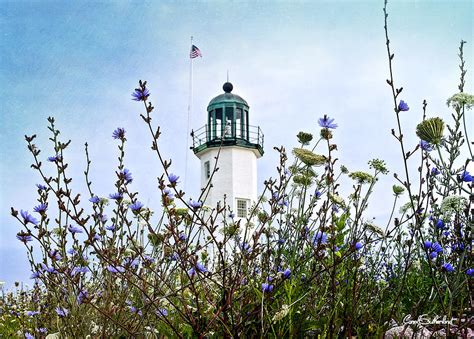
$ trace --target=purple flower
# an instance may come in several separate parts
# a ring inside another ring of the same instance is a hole
[[[124,266],[128,266],[132,268],[137,268],[140,262],[138,258],[133,259],[128,257],[124,259]]]
[[[431,248],[437,253],[438,253],[438,254],[443,252],[443,250],[440,244],[436,242],[432,244]]]
[[[103,214],[101,214],[97,213],[96,215],[95,213],[95,217],[100,221],[104,223],[108,220],[108,219],[107,215]]]
[[[319,231],[317,231],[314,235],[312,239],[312,241],[313,245],[326,244],[328,240],[326,233]]]
[[[444,263],[442,266],[443,269],[448,272],[453,272],[455,270],[453,266],[449,263]]]
[[[148,97],[150,94],[149,90],[146,88],[136,88],[134,92],[132,94],[132,100],[139,101],[146,101]]]
[[[188,274],[192,279],[196,273],[195,269],[193,267],[187,271]]]
[[[79,233],[83,233],[82,229],[76,226],[70,225],[69,224],[68,230],[73,234]]]
[[[74,248],[70,248],[67,252],[68,254],[73,255],[77,254],[77,252]]]
[[[424,244],[425,249],[430,249],[432,245],[433,244],[429,241],[425,241]]]
[[[283,271],[283,276],[285,279],[289,279],[291,275],[291,271],[290,268],[288,268]]]
[[[77,266],[73,268],[71,272],[71,276],[74,276],[79,273],[88,273],[90,271],[88,267],[82,266]]]
[[[435,259],[438,255],[438,253],[433,251],[433,253],[432,251],[429,255],[431,259]]]
[[[228,218],[234,219],[235,218],[235,214],[231,212],[228,216],[230,217]]]
[[[198,201],[192,200],[190,200],[188,204],[189,204],[189,206],[196,210],[197,209],[199,209],[202,205],[202,203]]]
[[[205,273],[209,271],[207,269],[202,263],[198,262],[197,261],[196,266],[197,270],[201,273]]]
[[[113,225],[107,226],[106,225],[105,229],[113,232],[114,230],[115,232],[116,226],[112,224]]]
[[[25,332],[24,334],[26,339],[35,339],[33,335],[30,333],[29,332]]]
[[[114,192],[114,193],[109,194],[109,198],[115,200],[121,200],[123,197],[122,193],[118,192]]]
[[[146,255],[143,256],[144,262],[146,264],[151,264],[155,262],[155,259],[150,256]]]
[[[30,277],[30,279],[38,279],[40,277],[40,273],[39,271],[35,271],[34,273],[33,271]]]
[[[472,182],[474,181],[474,177],[467,171],[463,171],[462,175],[461,175],[460,179],[465,182]]]
[[[40,214],[44,213],[47,209],[48,205],[43,203],[41,203],[41,204],[35,207],[34,208],[34,212],[40,213]]]
[[[166,316],[164,317],[168,316],[168,313],[167,309],[163,308],[159,308],[156,312],[157,315],[160,316]]]
[[[56,154],[58,155],[51,156],[46,159],[50,162],[57,162],[62,160],[62,156],[60,154]]]
[[[108,271],[115,274],[116,273],[120,273],[118,272],[122,273],[125,272],[125,268],[124,268],[120,266],[115,267],[111,265],[108,265],[107,268]]]
[[[334,121],[335,120],[330,118],[326,115],[324,115],[324,117],[319,119],[318,122],[319,126],[323,128],[330,129],[335,129],[339,126],[337,124],[333,123]]]
[[[76,300],[79,305],[83,303],[84,299],[87,299],[89,296],[88,292],[85,290],[83,290],[81,289],[77,296]]]
[[[441,172],[435,167],[434,166],[431,170],[431,174],[432,176],[436,176],[440,174]]]
[[[431,152],[434,148],[431,144],[423,140],[420,140],[419,146],[420,144],[421,149],[427,152]]]
[[[33,237],[29,234],[25,233],[18,233],[16,237],[16,238],[24,243],[33,241]]]
[[[170,189],[166,188],[163,189],[163,193],[168,199],[172,199],[174,198],[174,194],[172,193]]]
[[[47,329],[45,328],[39,328],[38,331],[43,334],[46,334],[47,333]]]
[[[132,182],[133,180],[132,173],[126,168],[122,170],[119,175],[119,178],[123,179],[125,182],[125,184],[128,184]]]
[[[402,100],[401,99],[398,106],[398,110],[401,111],[408,111],[409,109],[409,107],[407,103]]]
[[[179,176],[176,175],[172,173],[171,172],[168,176],[168,181],[169,179],[170,184],[174,186],[175,185],[178,183]]]
[[[269,293],[273,291],[274,286],[271,284],[266,283],[262,283],[262,289],[264,293]]]
[[[27,311],[26,314],[27,316],[32,317],[39,314],[41,313],[38,311]]]
[[[45,190],[43,191],[47,190],[47,186],[39,184],[36,184],[36,187],[39,188],[37,189],[41,191]]]
[[[442,219],[438,219],[436,222],[436,227],[439,229],[443,229],[445,226],[445,224]]]
[[[355,248],[356,250],[360,250],[363,246],[364,245],[360,242],[356,242],[355,244]]]
[[[129,205],[129,208],[134,212],[138,212],[145,206],[139,201],[134,202],[133,204]]]
[[[67,316],[69,313],[68,309],[61,307],[56,307],[55,310],[58,316],[62,318]]]
[[[181,232],[178,237],[179,240],[184,241],[188,238],[187,237],[185,233],[183,232]]]
[[[470,268],[466,270],[466,274],[471,277],[473,276],[474,272],[474,268]]]
[[[124,128],[120,128],[120,127],[115,129],[112,135],[113,138],[116,139],[125,140],[125,134],[126,132]]]
[[[99,203],[100,201],[99,197],[98,196],[94,196],[90,198],[89,201],[93,203]]]
[[[315,190],[315,191],[314,195],[316,199],[319,199],[320,198],[322,194],[319,190]]]
[[[279,238],[277,242],[277,243],[281,245],[285,243],[286,240],[283,238]]]
[[[23,218],[24,224],[32,223],[32,224],[36,225],[38,224],[38,220],[31,215],[28,211],[25,211],[21,210],[20,213]]]
[[[56,260],[61,260],[61,256],[58,250],[50,250],[48,253],[50,258]]]

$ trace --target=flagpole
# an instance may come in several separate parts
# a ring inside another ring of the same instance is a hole
[[[190,120],[191,110],[193,99],[193,58],[191,57],[190,56],[189,87],[188,108],[186,138],[185,166],[184,185],[184,190],[186,193],[187,189],[187,180],[188,164],[189,142],[189,138]],[[192,35],[190,39],[191,41],[191,48],[192,50],[193,42],[193,37]]]

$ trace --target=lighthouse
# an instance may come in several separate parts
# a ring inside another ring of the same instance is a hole
[[[204,195],[206,197],[205,204],[214,207],[218,202],[222,205],[225,195],[226,201],[236,218],[249,218],[249,209],[257,200],[257,159],[264,154],[263,145],[264,137],[260,127],[249,124],[249,105],[243,98],[236,94],[232,93],[233,85],[227,81],[223,86],[224,93],[217,96],[210,101],[207,108],[207,124],[192,133],[193,143],[192,149],[195,155],[200,159],[201,173],[201,190],[210,184],[208,190]],[[215,166],[220,169],[213,174],[213,170]]]

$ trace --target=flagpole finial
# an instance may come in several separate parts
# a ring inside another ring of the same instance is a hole
[[[227,82],[229,82],[229,70],[227,70]]]

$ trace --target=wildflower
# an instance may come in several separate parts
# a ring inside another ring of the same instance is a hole
[[[135,201],[133,204],[129,205],[129,208],[134,212],[138,212],[145,206],[139,201]]]
[[[41,203],[41,204],[35,207],[34,208],[34,212],[36,212],[40,214],[43,214],[47,209],[48,205],[43,203]]]
[[[51,266],[51,267],[46,266],[44,263],[41,263],[41,268],[42,266],[43,271],[45,271],[51,274],[55,274],[59,272],[55,269],[55,268]]]
[[[356,171],[349,174],[349,177],[354,180],[358,182],[360,184],[370,183],[374,180],[373,176],[365,172],[360,171]]]
[[[36,187],[39,188],[37,189],[41,191],[45,191],[47,190],[47,186],[39,184],[36,184]]]
[[[283,271],[283,276],[285,279],[289,279],[291,275],[291,271],[290,268],[288,268]]]
[[[146,101],[148,97],[150,94],[149,90],[145,87],[141,88],[136,88],[135,90],[132,94],[132,100],[137,101]]]
[[[84,266],[77,266],[73,268],[71,272],[71,276],[75,277],[74,276],[79,273],[86,273],[90,272],[89,268]]]
[[[58,155],[51,156],[46,159],[50,162],[57,162],[62,160],[62,156],[60,154],[56,154]]]
[[[137,268],[140,262],[138,258],[134,258],[134,259],[127,257],[124,261],[124,266],[128,266],[132,268]]]
[[[38,224],[38,220],[31,215],[28,211],[25,211],[21,210],[20,213],[23,218],[24,224],[32,223],[32,224],[36,225]]]
[[[164,316],[164,317],[168,316],[168,312],[167,309],[163,308],[158,308],[160,309],[156,310],[156,314],[159,316]]]
[[[431,248],[437,253],[442,253],[443,251],[443,250],[440,244],[436,242],[432,244]]]
[[[233,219],[234,217],[235,219],[235,214],[231,212],[229,215],[229,218]]]
[[[178,183],[179,176],[176,175],[172,173],[171,172],[168,176],[168,179],[171,185],[174,186]]]
[[[200,208],[202,205],[202,203],[198,201],[192,200],[190,200],[189,203],[188,203],[191,208],[195,209],[195,210]]]
[[[441,118],[436,117],[434,118],[426,119],[416,126],[416,135],[422,140],[424,140],[429,143],[435,145],[440,145],[442,138],[443,138],[444,122]]]
[[[429,241],[425,241],[424,244],[425,249],[430,249],[432,247],[432,243]]]
[[[193,267],[187,271],[188,274],[191,278],[194,277],[194,276],[196,273],[195,269]]]
[[[436,228],[441,229],[445,228],[445,224],[443,220],[442,219],[438,219],[436,222]]]
[[[385,175],[386,174],[388,174],[389,170],[387,169],[385,161],[377,158],[376,158],[374,159],[373,159],[368,162],[369,166],[369,168],[374,169],[378,172],[379,172]]]
[[[301,148],[294,148],[293,150],[293,154],[300,160],[305,164],[308,166],[320,166],[326,163],[327,161],[326,157],[325,156],[316,154],[309,150]]]
[[[471,277],[473,276],[474,272],[474,268],[470,268],[466,270],[466,274]]]
[[[264,293],[268,293],[273,291],[274,286],[271,284],[266,283],[262,283],[262,289]]]
[[[150,256],[146,255],[145,254],[143,258],[144,260],[144,264],[151,264],[155,262],[155,259]]]
[[[318,122],[319,126],[323,128],[330,129],[335,129],[339,126],[337,124],[333,123],[334,121],[335,120],[330,118],[326,115],[324,115],[324,117],[319,119]]]
[[[124,128],[120,128],[120,127],[115,129],[112,135],[113,138],[116,139],[125,140],[125,134],[126,132]]]
[[[34,337],[31,333],[27,332],[24,333],[26,339],[34,339]]]
[[[40,273],[39,271],[35,271],[34,273],[33,271],[30,277],[30,279],[38,279],[40,277]]]
[[[58,250],[50,250],[48,253],[49,257],[52,259],[57,260],[61,260],[61,256]]]
[[[73,248],[71,248],[66,252],[71,255],[76,255],[77,253],[77,251]]]
[[[79,233],[83,233],[82,229],[76,226],[70,225],[69,224],[68,230],[73,234]]]
[[[42,334],[46,334],[47,333],[47,329],[45,328],[39,328],[38,331],[39,332]]]
[[[85,290],[83,290],[81,289],[77,296],[76,300],[78,304],[79,305],[83,303],[84,299],[87,299],[89,296],[88,292]]]
[[[464,106],[467,110],[471,109],[474,105],[474,96],[470,94],[466,93],[462,92],[464,93],[459,93],[455,94],[447,100],[447,106],[450,107],[456,108]]]
[[[361,249],[363,246],[364,245],[360,242],[356,242],[354,246],[357,251]]]
[[[432,176],[436,176],[440,174],[441,172],[437,169],[439,168],[433,167],[431,170],[431,174]]]
[[[164,197],[165,195],[168,199],[172,199],[174,198],[174,194],[172,193],[170,189],[166,188],[164,188],[163,191]]]
[[[279,238],[277,242],[280,246],[281,245],[284,244],[286,240],[283,238]]]
[[[407,111],[409,110],[409,106],[408,105],[405,101],[401,100],[400,101],[398,107],[398,111]]]
[[[198,262],[197,261],[196,266],[197,270],[201,273],[207,273],[208,271],[207,269],[202,263]]]
[[[474,177],[467,171],[463,171],[463,172],[460,177],[460,180],[466,182],[472,182],[474,181]]]
[[[449,196],[443,199],[443,200],[440,207],[441,211],[443,214],[443,218],[447,220],[451,219],[453,215],[458,213],[462,211],[467,203],[467,199],[465,197],[461,196],[453,195],[455,196]]]
[[[115,200],[121,200],[123,197],[122,193],[118,192],[114,192],[114,193],[109,194],[109,198]]]
[[[16,238],[26,244],[28,242],[29,242],[33,241],[33,237],[28,233],[25,233],[21,232],[17,234]]]
[[[298,141],[300,143],[303,145],[309,145],[309,144],[312,140],[313,139],[313,135],[309,133],[301,132],[300,131],[297,135]]]
[[[97,213],[96,215],[95,213],[95,217],[100,221],[104,223],[108,220],[108,219],[107,215],[103,214],[101,214]]]
[[[420,144],[421,149],[427,152],[431,152],[434,148],[431,144],[423,140],[420,140],[419,146]]]
[[[62,318],[67,316],[69,313],[68,309],[61,307],[56,307],[55,310],[58,316]]]
[[[39,314],[41,313],[38,311],[27,311],[26,314],[27,316],[32,317]]]
[[[108,271],[115,274],[116,273],[120,273],[118,272],[122,273],[125,272],[125,268],[124,268],[120,266],[115,267],[111,265],[108,265],[107,268]]]
[[[188,238],[187,237],[185,233],[183,232],[181,232],[178,237],[179,240],[184,241]]]
[[[312,239],[312,241],[313,245],[326,244],[328,240],[326,233],[319,231],[317,231],[314,235]]]
[[[314,195],[316,199],[319,199],[320,198],[322,194],[319,190],[315,190],[315,191]]]
[[[442,266],[443,269],[448,272],[453,272],[455,270],[453,266],[449,263],[444,263]]]
[[[119,175],[119,178],[124,180],[126,185],[132,182],[133,180],[132,173],[126,168],[122,170]]]
[[[93,203],[99,203],[100,201],[99,197],[98,196],[94,196],[90,198],[89,201]]]

